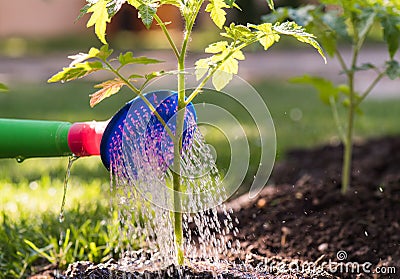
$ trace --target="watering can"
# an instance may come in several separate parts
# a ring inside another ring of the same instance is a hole
[[[126,132],[124,128],[127,122],[131,122],[140,121],[144,114],[148,116],[148,131],[160,131],[161,123],[150,110],[143,100],[138,97],[129,102],[118,111],[109,121],[97,122],[96,121],[72,123],[67,122],[32,120],[0,119],[0,158],[15,158],[20,162],[27,158],[40,157],[54,157],[75,155],[79,157],[100,155],[105,168],[110,169],[110,162],[112,154],[116,148],[116,138],[122,138]],[[176,92],[166,90],[147,93],[143,96],[150,102],[167,125],[172,122],[171,129],[174,133],[174,115],[176,115],[178,103]],[[188,123],[188,116],[189,114],[196,119],[196,114],[193,105],[190,103],[187,107],[185,116],[183,137],[188,143],[192,136],[193,130],[186,132]],[[169,136],[166,141],[173,141]]]

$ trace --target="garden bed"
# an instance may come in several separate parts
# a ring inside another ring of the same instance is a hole
[[[238,237],[243,248],[240,255],[226,259],[231,263],[212,267],[200,262],[181,269],[186,278],[212,278],[213,274],[219,274],[225,278],[399,278],[400,266],[400,137],[388,137],[355,144],[352,180],[352,187],[346,196],[340,194],[341,146],[325,146],[309,150],[294,150],[289,153],[285,161],[276,165],[271,180],[273,184],[263,190],[256,200],[249,201],[245,195],[228,203],[240,221],[239,227],[240,232]],[[116,278],[142,278],[156,278],[160,275],[164,278],[176,278],[178,274],[176,268],[170,267],[159,272],[131,273],[123,272],[115,262],[98,265],[82,262],[70,266],[68,272],[57,278],[110,278],[111,273]],[[309,266],[316,267],[316,273],[300,270]],[[352,269],[347,263],[358,263],[360,270]],[[371,272],[378,270],[386,274],[375,274],[364,272],[362,267]],[[336,267],[337,272],[331,272]],[[333,273],[334,277],[328,274]]]

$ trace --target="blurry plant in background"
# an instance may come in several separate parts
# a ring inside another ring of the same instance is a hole
[[[8,88],[5,84],[1,83],[0,84],[0,92],[4,92],[8,91]]]
[[[351,169],[354,122],[357,112],[361,112],[360,105],[382,78],[386,76],[393,80],[400,77],[400,63],[394,59],[399,46],[400,38],[400,1],[370,0],[321,0],[319,5],[308,5],[297,8],[284,7],[277,10],[263,19],[268,22],[279,22],[289,18],[304,26],[319,38],[322,45],[330,57],[337,57],[343,73],[346,77],[346,83],[335,85],[332,81],[319,77],[305,76],[293,79],[292,81],[311,84],[318,90],[321,101],[331,107],[340,138],[344,146],[342,172],[342,181],[341,185],[343,195],[347,192],[351,182]],[[378,24],[381,26],[383,40],[387,44],[388,60],[380,65],[375,65],[371,63],[359,63],[359,55],[372,28]],[[375,71],[375,77],[365,89],[356,88],[355,81],[359,71]],[[347,61],[338,45],[340,41],[349,41],[352,49],[351,58]],[[346,121],[342,122],[339,116],[337,108],[337,104],[341,104],[346,108],[348,113]]]

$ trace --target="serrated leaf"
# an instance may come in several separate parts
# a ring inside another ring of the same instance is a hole
[[[239,63],[238,65],[238,60],[244,60],[245,58],[242,52],[240,51],[236,51],[236,52],[232,54],[228,59],[222,60],[221,64],[218,70],[213,76],[212,81],[214,86],[217,91],[221,90],[232,80],[233,76],[233,75],[238,73]]]
[[[270,23],[262,23],[264,24],[256,25],[251,25],[249,26],[259,31],[258,34],[260,44],[264,47],[264,51],[271,47],[274,43],[279,41],[280,37],[277,33],[277,32],[272,29],[272,24]]]
[[[205,11],[210,13],[210,16],[213,21],[218,28],[222,29],[223,25],[225,24],[226,18],[226,13],[223,8],[228,8],[230,7],[226,4],[224,0],[210,0],[210,2],[206,7]]]
[[[373,9],[369,8],[365,9],[363,9],[359,18],[359,23],[358,21],[357,26],[359,37],[365,39],[372,26],[374,23],[376,16],[377,15]]]
[[[9,89],[5,84],[1,83],[0,84],[0,92],[5,92],[9,90]]]
[[[226,86],[232,78],[234,74],[238,74],[238,60],[244,60],[245,58],[241,50],[236,49],[232,49],[228,42],[224,41],[219,41],[208,46],[205,51],[208,53],[211,53],[215,54],[211,57],[198,60],[195,64],[196,66],[196,70],[195,72],[197,80],[201,79],[208,71],[208,69],[218,67],[218,74],[213,76],[212,81],[216,89],[219,90]]]
[[[122,80],[121,80],[117,78],[116,79],[107,81],[104,82],[95,86],[95,88],[102,88],[93,94],[91,95],[90,96],[90,106],[93,107],[99,103],[106,98],[107,98],[119,92],[120,90],[125,84]]]
[[[90,62],[78,63],[74,65],[71,67],[67,67],[63,68],[63,70],[52,76],[48,81],[50,83],[62,81],[60,82],[66,82],[77,79],[81,78],[96,71],[104,69],[102,63],[98,61],[93,61],[95,62]]]
[[[152,7],[149,5],[141,4],[138,9],[139,15],[139,16],[142,20],[143,23],[147,29],[149,29],[154,19],[154,15],[156,14],[157,10],[156,8]]]
[[[232,22],[229,27],[227,26],[224,27],[226,32],[225,33],[221,33],[221,36],[229,38],[235,41],[243,42],[247,42],[251,40],[255,37],[255,35],[251,30],[249,27],[241,25],[236,25]]]
[[[215,72],[212,78],[212,82],[214,86],[217,91],[221,91],[232,79],[234,74],[219,70]]]
[[[316,37],[315,36],[305,31],[304,28],[298,25],[294,22],[285,22],[281,24],[274,24],[273,29],[279,33],[292,36],[296,38],[298,40],[305,43],[309,44],[315,48],[319,53],[324,60],[325,64],[327,61],[323,51],[321,47],[318,42],[314,39]]]
[[[122,67],[123,66],[130,64],[155,64],[165,62],[163,61],[146,57],[142,56],[138,57],[134,57],[132,52],[127,52],[124,54],[120,54],[118,59]]]
[[[204,59],[200,59],[195,62],[195,71],[196,79],[199,80],[207,73],[210,67],[212,62],[210,58],[202,58]]]
[[[109,49],[108,45],[103,45],[100,49],[100,50],[96,55],[96,57],[104,61],[110,57],[113,52],[113,50],[111,49]]]
[[[395,60],[391,60],[386,62],[386,73],[389,78],[393,80],[399,78],[400,78],[400,66],[399,62]]]
[[[95,27],[95,33],[99,39],[103,44],[107,44],[105,37],[106,33],[106,27],[107,23],[109,23],[111,19],[110,19],[107,7],[107,0],[99,0],[87,10],[88,13],[92,13],[92,14],[87,24],[88,28],[94,25]]]
[[[223,52],[228,46],[228,42],[226,41],[218,41],[220,42],[213,43],[208,46],[205,50],[206,53],[214,53],[212,54]]]
[[[393,59],[396,53],[399,48],[400,36],[400,19],[399,15],[391,15],[387,14],[381,21],[381,24],[383,28],[384,39],[388,47],[389,55],[390,53],[390,58]]]
[[[334,85],[331,81],[320,77],[315,77],[307,75],[305,75],[301,77],[297,77],[290,79],[291,82],[298,83],[308,84],[313,86],[318,91],[320,100],[326,105],[330,105],[330,100],[333,96],[334,101],[338,100],[339,94],[344,88],[340,88],[340,89]]]

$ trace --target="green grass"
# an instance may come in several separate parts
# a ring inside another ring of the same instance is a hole
[[[58,219],[62,197],[63,180],[68,162],[67,158],[51,158],[49,159],[29,159],[20,164],[12,159],[0,159],[0,278],[19,278],[35,272],[37,266],[51,263],[62,267],[75,260],[90,260],[100,262],[116,256],[110,248],[118,242],[114,216],[109,215],[109,176],[98,158],[82,158],[75,163],[72,169],[66,204],[65,222],[59,223]],[[337,140],[336,130],[329,108],[321,105],[315,93],[308,87],[267,81],[256,86],[269,108],[275,124],[278,148],[278,159],[282,159],[289,148],[309,147]],[[0,95],[0,117],[55,120],[68,121],[105,120],[112,116],[125,101],[133,97],[127,92],[109,99],[94,109],[90,109],[88,103],[88,95],[93,91],[91,83],[76,82],[63,85],[46,85],[24,84],[13,86],[11,92]],[[389,100],[367,100],[362,106],[364,114],[358,116],[356,123],[356,137],[372,137],[390,134],[400,134],[400,127],[397,122],[400,117],[400,98]],[[233,103],[224,103],[236,111],[246,119],[245,114]],[[216,95],[207,101],[218,103],[220,97]],[[253,149],[253,156],[257,157],[257,149]],[[216,141],[218,151],[220,142]],[[62,234],[65,236],[59,241]],[[70,237],[66,240],[68,233]]]

